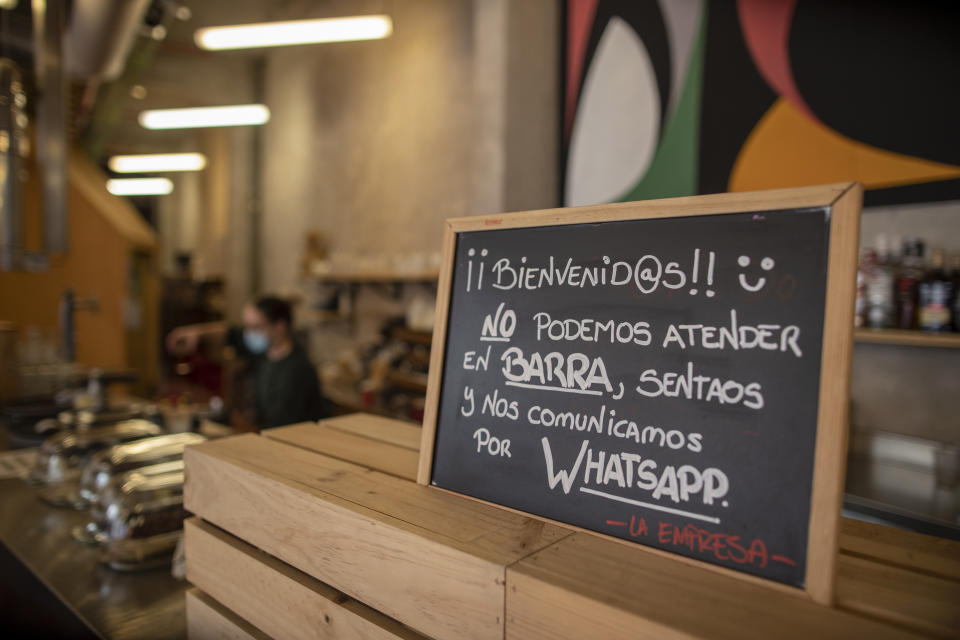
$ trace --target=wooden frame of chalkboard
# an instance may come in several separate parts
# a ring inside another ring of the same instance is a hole
[[[863,189],[857,182],[745,193],[732,193],[450,219],[445,223],[437,304],[417,482],[584,532],[604,537],[782,591],[804,595],[821,604],[833,603],[839,520],[842,506],[848,431],[849,388],[860,213]],[[822,339],[819,343],[818,379],[812,383],[816,408],[811,410],[816,425],[813,445],[807,527],[800,579],[786,581],[717,564],[594,529],[437,485],[434,479],[436,446],[447,361],[447,348],[452,329],[450,319],[458,236],[465,233],[579,225],[601,226],[608,223],[747,214],[762,220],[766,212],[777,215],[806,212],[822,209],[825,228],[825,284],[823,290]]]

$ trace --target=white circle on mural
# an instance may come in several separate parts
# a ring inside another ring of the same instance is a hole
[[[572,206],[606,203],[621,198],[640,181],[652,162],[659,138],[660,120],[660,99],[655,72],[650,56],[636,32],[622,18],[614,17],[608,23],[586,75],[572,130],[567,165],[565,205]]]

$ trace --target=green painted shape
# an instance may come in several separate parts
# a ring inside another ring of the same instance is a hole
[[[629,201],[693,195],[697,195],[702,80],[704,60],[707,3],[704,1],[698,33],[685,78],[684,87],[675,109],[670,118],[652,162],[642,179],[618,200]]]

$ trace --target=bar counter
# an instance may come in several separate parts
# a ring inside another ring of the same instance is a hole
[[[120,640],[128,638],[149,639],[184,638],[186,633],[184,592],[189,585],[172,577],[169,566],[140,572],[117,572],[99,562],[100,548],[78,544],[71,536],[71,529],[86,520],[87,512],[53,508],[41,501],[38,488],[28,486],[20,479],[0,479],[0,540],[9,554],[23,565],[82,624],[74,624],[74,632],[82,632],[83,625],[96,636]],[[21,607],[29,604],[27,579],[21,574],[12,585],[5,575],[3,599]],[[24,614],[51,617],[47,610],[34,610]],[[37,619],[38,626],[49,623],[50,619]]]

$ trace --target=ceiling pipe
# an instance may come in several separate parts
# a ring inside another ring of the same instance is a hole
[[[150,0],[74,0],[69,25],[64,42],[67,64],[67,70],[71,77],[102,82],[113,81],[121,75],[134,42],[150,6]]]
[[[67,182],[67,149],[68,145],[67,108],[68,92],[63,52],[64,35],[67,19],[67,3],[58,1],[32,0],[34,22],[36,79],[38,91],[37,116],[37,157],[41,170],[44,215],[45,249],[47,253],[66,253],[68,241]]]
[[[19,68],[13,61],[0,57],[0,271],[10,271],[21,268],[23,249],[21,214],[23,160],[28,153],[27,118],[25,113],[26,99]]]
[[[10,60],[0,59],[0,271],[25,268],[42,269],[49,264],[49,253],[65,253],[68,246],[67,164],[69,140],[68,115],[69,103],[68,73],[95,93],[95,86],[120,76],[152,0],[29,0],[32,19],[32,39],[19,37],[6,43],[20,52],[32,55],[34,82],[36,89],[36,151],[43,195],[45,254],[24,254],[22,233],[22,184],[23,162],[27,149],[25,97],[19,68]]]
[[[91,125],[101,85],[121,84],[120,80],[128,66],[151,4],[150,0],[74,0],[70,22],[66,35],[65,46],[68,73],[71,77],[85,80],[74,124],[80,129],[85,129]],[[99,149],[94,149],[94,156],[99,155]]]

